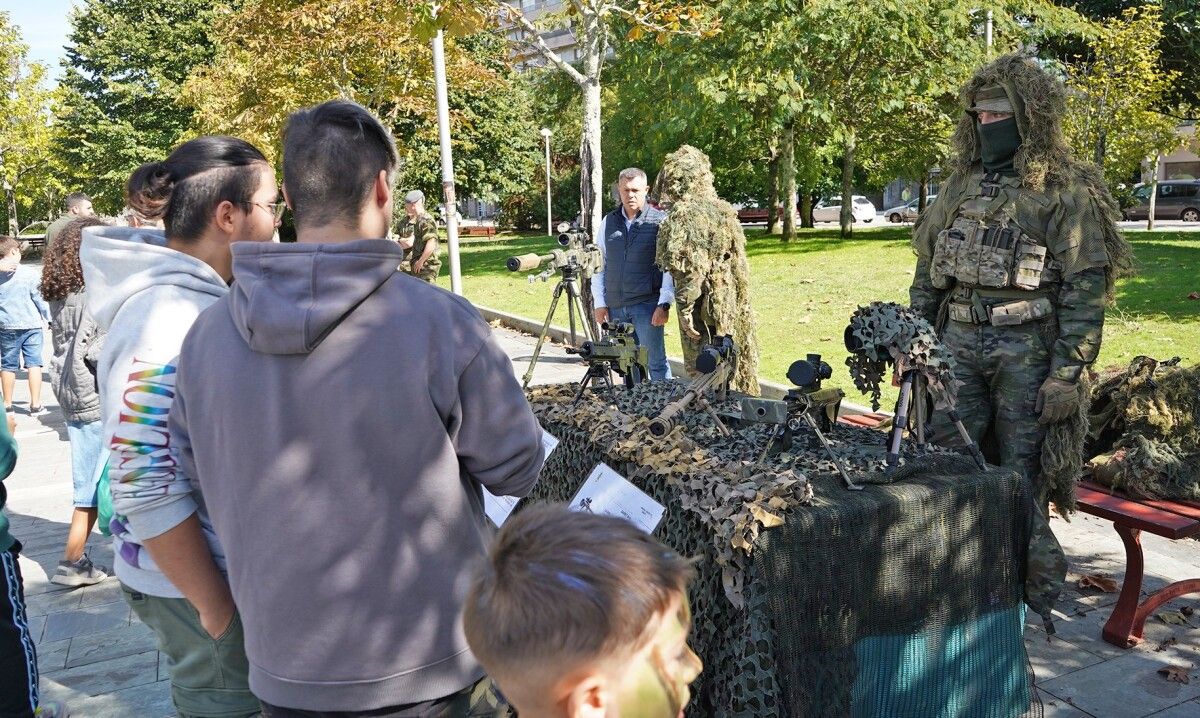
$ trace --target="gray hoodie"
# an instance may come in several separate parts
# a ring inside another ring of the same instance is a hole
[[[230,584],[244,624],[251,690],[266,703],[314,711],[359,711],[436,699],[462,689],[483,675],[463,636],[460,615],[473,571],[489,539],[482,512],[481,485],[498,495],[524,496],[536,481],[543,458],[538,424],[514,376],[510,362],[473,306],[463,299],[396,270],[403,254],[393,241],[364,240],[342,244],[235,244],[232,291],[196,321],[180,355],[177,395],[170,417],[172,441],[180,450],[181,467],[203,494],[228,557]]]
[[[85,227],[80,253],[85,279],[87,307],[99,328],[107,333],[97,370],[101,407],[103,447],[108,449],[107,460],[114,512],[110,527],[113,533],[115,574],[131,589],[154,596],[179,598],[183,596],[155,565],[141,542],[162,534],[197,513],[217,565],[224,569],[224,558],[200,497],[181,473],[167,433],[167,417],[175,396],[176,360],[185,335],[197,316],[229,290],[224,280],[206,263],[166,247],[162,230],[109,227]]]

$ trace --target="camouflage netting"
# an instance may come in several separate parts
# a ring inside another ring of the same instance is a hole
[[[739,352],[738,365],[732,385],[733,389],[753,395],[758,395],[757,371],[759,351],[749,293],[749,268],[745,248],[745,238],[735,210],[716,195],[709,158],[698,149],[685,145],[668,155],[656,181],[655,194],[669,212],[660,227],[656,263],[671,274],[674,281],[685,366],[694,367],[698,350],[719,336],[732,335]]]
[[[1089,459],[1089,478],[1137,497],[1171,499],[1200,500],[1200,365],[1183,368],[1177,361],[1161,362],[1139,355],[1125,370],[1108,370],[1096,382],[1091,396],[1090,429],[1086,454]]]
[[[838,424],[829,435],[851,473],[872,485],[860,492],[845,491],[833,464],[804,429],[790,450],[757,462],[773,426],[749,425],[724,438],[707,412],[688,411],[671,433],[658,440],[647,431],[649,419],[683,390],[680,382],[645,383],[615,395],[612,404],[594,393],[573,407],[573,385],[532,388],[529,399],[543,427],[559,439],[531,499],[568,502],[597,463],[605,462],[667,508],[655,535],[685,555],[697,557],[697,578],[690,591],[695,625],[691,642],[706,664],[687,714],[693,716],[739,717],[881,715],[1014,717],[1028,710],[1031,699],[1021,632],[1022,583],[1033,501],[1028,484],[1012,471],[976,469],[970,459],[944,449],[906,450],[899,471],[885,476],[883,433]],[[734,399],[713,405],[718,413],[732,412],[738,405]]]
[[[847,332],[861,349],[846,359],[853,382],[860,392],[871,394],[872,409],[879,410],[882,382],[891,380],[892,364],[900,375],[911,368],[919,371],[934,394],[935,409],[954,408],[958,382],[954,377],[955,358],[938,337],[933,326],[914,310],[894,303],[874,302],[860,307],[852,315]]]

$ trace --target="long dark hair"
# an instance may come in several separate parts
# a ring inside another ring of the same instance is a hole
[[[106,226],[105,222],[95,217],[84,217],[73,220],[66,225],[46,252],[43,261],[42,277],[39,288],[42,297],[48,301],[64,300],[69,294],[83,290],[84,280],[79,254],[83,229],[92,226]]]
[[[126,199],[128,205],[150,219],[162,219],[168,238],[186,241],[197,240],[207,227],[213,212],[221,202],[227,201],[244,206],[249,204],[259,184],[259,169],[268,162],[262,152],[246,141],[229,136],[203,136],[181,144],[164,161],[145,163],[133,172],[126,186]]]

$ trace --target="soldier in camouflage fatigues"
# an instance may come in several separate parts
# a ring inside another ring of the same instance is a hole
[[[1030,539],[1026,564],[1026,599],[1051,630],[1050,613],[1065,580],[1066,560],[1043,512],[1051,499],[1064,515],[1073,509],[1086,429],[1086,370],[1099,353],[1106,301],[1112,296],[1115,277],[1130,266],[1131,250],[1114,225],[1120,214],[1096,166],[1072,158],[1061,129],[1065,89],[1029,58],[1009,53],[979,70],[963,89],[964,114],[953,138],[949,174],[936,202],[917,220],[913,239],[918,261],[910,293],[911,306],[935,325],[954,357],[959,411],[967,430],[993,462],[1017,470],[1031,481],[1039,501],[1030,511]],[[935,413],[932,424],[935,443],[962,443],[944,413]]]
[[[1031,480],[1043,502],[1054,500],[1060,509],[1072,507],[1074,491],[1082,445],[1086,370],[1099,353],[1105,306],[1117,272],[1129,266],[1130,248],[1114,226],[1119,213],[1096,166],[1072,159],[1061,131],[1064,88],[1031,60],[1011,53],[980,69],[962,91],[966,110],[952,141],[956,152],[949,165],[950,174],[937,200],[916,223],[913,240],[919,258],[910,294],[911,306],[936,325],[955,358],[959,408],[968,431],[995,463],[1016,469]],[[957,434],[943,416],[934,416],[934,437],[954,444]]]
[[[685,367],[693,373],[699,349],[721,336],[731,335],[738,351],[737,368],[730,387],[755,396],[760,391],[757,379],[758,346],[749,294],[749,274],[744,235],[734,209],[716,195],[709,157],[698,149],[685,145],[666,157],[655,186],[657,199],[669,213],[659,228],[656,264],[673,277]]]
[[[405,259],[401,265],[401,270],[433,284],[438,276],[441,264],[439,255],[437,221],[426,211],[424,205],[424,193],[415,189],[404,197],[405,215],[398,226],[397,233],[400,245],[406,250]]]

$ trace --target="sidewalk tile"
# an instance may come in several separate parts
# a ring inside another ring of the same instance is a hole
[[[90,695],[98,695],[128,688],[156,682],[158,658],[157,650],[47,673],[42,676],[44,683],[55,684]]]
[[[121,602],[50,614],[47,619],[43,640],[51,641],[92,634],[129,624],[130,609],[127,604]]]
[[[141,623],[133,626],[128,625],[92,634],[78,636],[72,639],[66,661],[67,668],[123,657],[158,649],[154,633]]]
[[[1188,665],[1191,661],[1184,660],[1187,656],[1169,650],[1161,652],[1130,651],[1126,655],[1041,683],[1040,688],[1084,711],[1105,718],[1141,718],[1171,706],[1200,697],[1200,671],[1193,669],[1193,679],[1187,684],[1167,681],[1164,676],[1157,673],[1158,669],[1170,665]]]

